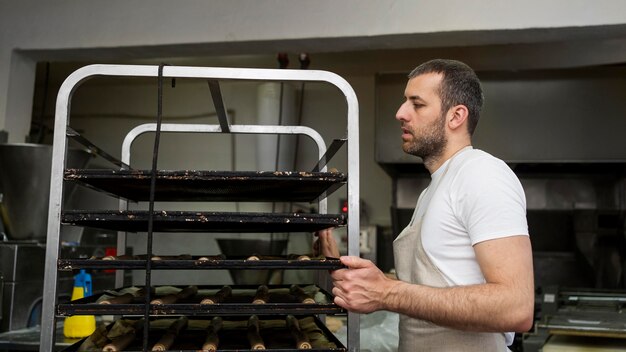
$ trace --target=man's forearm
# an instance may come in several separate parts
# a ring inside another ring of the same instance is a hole
[[[411,284],[396,280],[388,291],[387,297],[383,301],[384,309],[393,311],[419,319],[429,321],[439,325],[461,330],[476,331],[527,331],[532,323],[533,297],[524,297],[528,295],[503,285],[487,283],[478,285],[437,288]]]

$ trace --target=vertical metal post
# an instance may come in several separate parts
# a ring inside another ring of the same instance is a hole
[[[360,177],[359,162],[359,120],[358,101],[355,93],[348,83],[344,81],[345,85],[340,88],[346,96],[348,108],[347,120],[348,152],[348,255],[355,256],[359,256],[360,214],[359,177]],[[347,326],[347,343],[349,351],[360,351],[360,314],[349,312]]]
[[[63,172],[65,164],[67,146],[66,131],[69,119],[69,104],[74,86],[81,81],[72,82],[71,76],[62,84],[57,97],[53,148],[52,152],[50,196],[49,203],[46,251],[42,305],[42,319],[40,341],[40,352],[52,351],[55,343],[57,291],[57,280],[58,276],[57,265],[60,248],[60,226],[63,190]]]

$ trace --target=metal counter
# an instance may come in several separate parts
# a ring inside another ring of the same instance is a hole
[[[35,327],[0,333],[0,351],[8,350],[9,351],[39,351],[41,329],[39,325]],[[81,339],[69,339],[64,337],[63,332],[63,327],[62,323],[58,323],[56,328],[55,351],[61,350],[71,345],[80,340]]]

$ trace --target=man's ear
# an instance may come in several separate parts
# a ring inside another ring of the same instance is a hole
[[[468,119],[469,111],[465,105],[457,105],[449,109],[448,120],[448,125],[450,129],[455,130],[462,126],[465,126]]]

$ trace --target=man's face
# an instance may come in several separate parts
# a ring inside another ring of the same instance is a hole
[[[441,101],[438,91],[442,76],[441,74],[433,73],[428,73],[417,76],[409,80],[405,89],[405,100],[396,113],[396,119],[401,122],[403,149],[406,153],[420,157],[423,159],[441,154],[447,142],[445,131],[445,117],[441,110]]]

